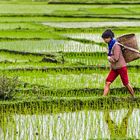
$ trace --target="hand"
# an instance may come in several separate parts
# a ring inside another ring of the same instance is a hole
[[[109,56],[108,55],[108,60],[110,63],[114,63],[115,61]]]
[[[108,56],[108,60],[112,57]]]

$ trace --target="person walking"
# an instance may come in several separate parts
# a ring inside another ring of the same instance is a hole
[[[122,53],[121,46],[118,44],[116,38],[115,40],[115,36],[112,30],[108,29],[103,32],[102,37],[104,41],[104,42],[108,44],[108,61],[110,62],[111,68],[111,69],[106,79],[106,84],[105,84],[103,96],[107,96],[110,89],[110,86],[117,77],[119,74],[121,78],[121,80],[123,84],[127,89],[133,98],[134,96],[134,91],[130,83],[129,82],[128,76],[127,65],[124,58]]]

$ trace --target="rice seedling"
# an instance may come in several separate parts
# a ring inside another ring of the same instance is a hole
[[[60,72],[60,71],[55,72],[49,74],[48,72],[36,71],[37,70],[31,71],[20,71],[2,72],[9,76],[13,76],[18,75],[20,80],[28,83],[40,85],[43,85],[50,89],[73,89],[78,88],[76,89],[85,88],[103,88],[104,86],[105,77],[107,76],[107,70],[100,70],[100,75],[98,68],[97,70],[93,70],[88,72],[88,70],[79,72],[77,74],[73,72],[68,72],[68,75],[65,71],[61,73]],[[133,86],[138,87],[139,87],[139,84],[140,78],[138,75],[138,71],[134,72],[134,70],[130,70],[129,73],[130,80],[133,84]],[[114,88],[122,86],[118,77],[117,79],[112,86]]]
[[[107,139],[120,137],[121,138],[126,138],[137,139],[140,137],[139,134],[139,129],[138,122],[140,115],[137,105],[134,109],[131,105],[129,109],[128,108],[114,109],[116,108],[110,109],[106,109],[104,110],[98,109],[96,110],[90,109],[89,110],[87,105],[85,105],[84,108],[85,109],[72,111],[73,106],[72,105],[69,109],[65,108],[66,112],[56,111],[52,108],[51,113],[45,113],[38,111],[40,112],[34,111],[37,113],[33,115],[28,113],[28,111],[25,106],[17,110],[17,107],[11,108],[12,112],[16,111],[15,113],[11,113],[1,114],[1,128],[2,132],[0,136],[3,139],[5,135],[5,139],[11,138],[9,139],[13,140],[14,138],[21,139],[25,138],[28,139],[46,139],[46,138],[51,140],[55,138],[56,139],[70,139],[68,140],[74,139],[78,140],[79,139],[98,139],[107,138]],[[34,106],[30,105],[29,106],[29,107],[34,108]],[[41,106],[44,104],[41,104],[37,107]],[[3,119],[9,121],[2,121]],[[24,114],[20,114],[24,111]],[[46,109],[45,105],[43,108]],[[63,108],[63,106],[60,107]],[[6,131],[3,130],[6,129]],[[138,129],[138,131],[135,130]],[[13,129],[10,128],[15,128]]]
[[[37,41],[39,40],[33,41],[28,40],[26,41],[4,41],[0,42],[0,49],[14,50],[18,51],[27,52],[36,52],[40,53],[55,52],[106,52],[106,48],[100,48],[100,46],[92,44],[88,44],[86,45],[75,41],[59,40],[45,40]]]
[[[114,27],[112,26],[117,27],[124,27],[122,26],[127,27],[125,26],[131,27],[140,26],[140,22],[136,21],[138,22],[129,22],[131,21],[126,22],[122,21],[124,22],[119,22],[119,21],[117,22],[81,22],[83,23],[79,22],[60,22],[62,23],[56,22],[46,22],[42,24],[45,25],[54,27],[65,28],[86,28],[95,27],[93,28],[102,27]]]

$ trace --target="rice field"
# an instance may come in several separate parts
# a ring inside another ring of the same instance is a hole
[[[110,69],[110,65],[107,59],[107,45],[102,41],[101,34],[105,29],[110,28],[114,31],[116,37],[130,33],[135,33],[140,51],[140,0],[125,1],[115,0],[80,0],[15,0],[2,0],[0,3],[0,140],[80,140],[111,139],[140,139],[140,129],[139,124],[140,116],[140,112],[139,108],[140,104],[140,59],[134,61],[127,64],[130,83],[134,88],[136,97],[133,100],[126,89],[121,82],[119,76],[113,83],[109,94],[106,98],[102,96],[106,78]],[[13,78],[11,82],[9,78]]]
[[[116,136],[122,138],[132,138],[136,139],[139,138],[139,133],[140,129],[138,124],[139,122],[138,120],[140,116],[140,112],[138,108],[133,108],[135,109],[121,109],[109,111],[97,110],[99,111],[93,110],[85,110],[73,112],[58,113],[53,115],[46,114],[42,115],[38,114],[32,115],[21,115],[23,114],[8,116],[3,116],[2,119],[8,119],[8,122],[6,122],[7,126],[7,131],[4,132],[6,133],[1,133],[0,137],[1,139],[5,137],[5,138],[10,139],[10,138],[17,139],[40,139],[44,140],[47,138],[46,137],[50,140],[55,138],[59,140],[64,139],[69,139],[67,140],[76,139],[74,140],[83,139],[94,139],[103,138],[110,139]],[[112,127],[116,127],[116,132],[112,131]],[[112,123],[110,122],[111,120],[112,118]],[[6,127],[4,126],[3,130]],[[123,128],[123,131],[120,129]],[[139,129],[136,131],[134,130]],[[13,129],[10,128],[13,127]],[[101,130],[104,129],[104,131]]]

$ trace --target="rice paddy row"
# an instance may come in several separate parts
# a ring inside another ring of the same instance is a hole
[[[23,16],[27,17],[28,16],[32,17],[33,16],[37,16],[41,17],[45,16],[56,17],[90,17],[94,18],[95,17],[108,18],[112,18],[117,17],[115,18],[130,19],[139,19],[139,5],[111,5],[111,7],[106,5],[107,6],[97,5],[72,5],[68,6],[60,5],[48,5],[46,4],[36,5],[29,6],[31,5],[27,3],[25,4],[19,4],[21,5],[15,4],[1,4],[0,6],[0,10],[1,16],[19,16],[19,17]],[[111,13],[109,12],[112,11]],[[117,13],[119,14],[116,14]]]
[[[27,69],[32,70],[36,69],[49,70],[49,69],[56,70],[58,69],[70,70],[74,69],[73,70],[77,68],[81,69],[81,70],[86,68],[93,69],[109,69],[109,64],[106,60],[106,53],[98,52],[79,52],[81,53],[73,52],[69,52],[63,53],[65,52],[53,53],[37,53],[23,52],[7,50],[3,50],[1,51],[0,52],[0,69],[2,70],[19,69],[23,70]],[[130,68],[134,68],[139,69],[139,65],[140,61],[138,60],[135,61],[128,64],[129,69]]]
[[[24,83],[28,83],[45,86],[49,89],[72,89],[79,88],[77,89],[84,88],[100,88],[104,87],[104,82],[106,77],[108,73],[108,70],[98,70],[100,69],[91,70],[87,68],[86,70],[80,70],[70,71],[68,72],[64,70],[60,71],[61,70],[55,71],[49,71],[51,72],[45,71],[35,70],[29,71],[22,69],[24,70],[9,71],[3,70],[5,71],[0,71],[1,76],[3,74],[11,77],[18,76],[21,82],[22,80]],[[138,87],[139,87],[139,83],[140,79],[139,74],[139,70],[130,69],[129,72],[129,78],[133,86]],[[119,78],[117,78],[117,79],[112,86],[113,87],[121,87],[122,85]]]

